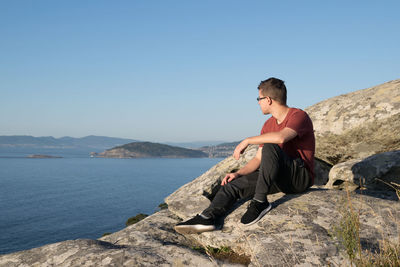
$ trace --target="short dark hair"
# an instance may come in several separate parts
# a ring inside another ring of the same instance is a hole
[[[261,82],[258,87],[258,90],[261,90],[261,92],[264,96],[268,96],[281,104],[286,105],[287,97],[287,90],[283,80],[282,82],[282,80],[272,77],[268,79]]]

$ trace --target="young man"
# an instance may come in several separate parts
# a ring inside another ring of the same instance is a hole
[[[236,172],[227,174],[222,180],[221,187],[212,201],[209,207],[200,214],[189,220],[176,225],[175,230],[180,233],[198,233],[215,230],[217,219],[225,215],[237,199],[252,198],[246,212],[241,218],[241,222],[246,225],[253,224],[262,218],[272,207],[267,199],[267,195],[278,192],[291,193],[298,193],[306,191],[314,183],[314,162],[315,140],[312,122],[308,115],[300,109],[291,108],[286,105],[287,91],[283,81],[275,78],[270,78],[261,82],[258,87],[259,95],[257,100],[263,113],[273,115],[265,123],[259,136],[250,137],[243,140],[235,149],[233,156],[237,161],[249,144],[259,145],[258,151],[253,159],[248,162],[245,166]]]

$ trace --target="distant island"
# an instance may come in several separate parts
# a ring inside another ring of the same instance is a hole
[[[92,152],[91,155],[92,157],[115,158],[201,158],[208,157],[208,154],[201,151],[157,143],[147,142],[134,142],[109,149],[103,152],[99,153]]]
[[[59,156],[44,155],[38,154],[35,154],[27,156],[27,158],[42,158],[40,159],[49,158],[63,158]]]
[[[224,143],[218,145],[212,146],[205,146],[198,149],[199,150],[205,153],[207,153],[210,158],[224,158],[232,155],[236,146],[241,142],[239,141],[236,142]]]
[[[51,136],[41,137],[37,137],[25,135],[15,135],[11,136],[0,136],[0,154],[14,153],[16,152],[28,155],[68,154],[69,155],[87,155],[90,153],[91,157],[119,157],[123,158],[142,157],[199,157],[222,158],[231,156],[238,142],[227,143],[216,141],[176,142],[166,142],[162,144],[158,143],[146,142],[133,139],[129,139],[90,135],[85,137],[79,138],[67,137],[55,138]],[[112,150],[125,146],[126,143],[128,151]],[[133,147],[131,143],[137,143],[137,147]],[[39,156],[34,158],[48,158]],[[161,148],[160,145],[166,145]],[[102,153],[95,153],[103,151]]]

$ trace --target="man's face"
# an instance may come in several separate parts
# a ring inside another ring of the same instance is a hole
[[[264,114],[268,114],[270,113],[269,108],[270,105],[269,104],[270,98],[268,96],[264,96],[261,92],[261,90],[258,90],[258,92],[259,98],[258,103],[260,106],[261,110],[263,113]]]

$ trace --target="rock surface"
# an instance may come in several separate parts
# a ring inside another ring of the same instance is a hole
[[[173,232],[172,226],[178,222],[178,219],[167,210],[157,213],[136,224],[129,227],[117,233],[101,238],[101,240],[89,240],[87,239],[66,241],[48,245],[26,251],[0,256],[0,266],[5,267],[25,267],[70,266],[102,266],[106,267],[111,266],[219,266],[223,264],[215,260],[210,260],[208,256],[201,254],[190,248],[188,241],[184,237]]]
[[[364,158],[378,153],[396,150],[400,150],[400,80],[394,80],[377,86],[328,99],[305,109],[312,119],[315,131],[316,139],[316,156],[332,165],[352,159]]]
[[[284,266],[307,265],[324,265],[331,264],[339,266],[347,261],[338,250],[330,235],[339,218],[338,207],[339,200],[345,197],[345,192],[339,191],[324,190],[314,187],[311,191],[305,194],[295,195],[286,195],[279,193],[268,197],[273,203],[274,209],[258,223],[249,227],[245,227],[239,223],[242,215],[246,209],[246,205],[241,205],[226,217],[224,226],[221,231],[210,232],[197,235],[189,235],[194,239],[205,246],[230,246],[236,251],[251,256],[252,262],[255,266],[272,265]],[[225,173],[238,167],[233,164],[232,159],[228,158],[195,180],[181,188],[169,196],[166,200],[170,211],[184,220],[189,218],[200,212],[208,206],[211,198],[218,187],[219,182]],[[391,239],[396,239],[398,231],[396,223],[392,224],[387,228],[387,214],[394,214],[394,221],[400,222],[400,206],[399,202],[378,199],[373,197],[354,195],[353,206],[360,210],[362,215],[360,220],[366,224],[361,226],[363,239],[368,240],[369,244],[376,245],[381,238],[379,227],[386,227],[386,232],[391,234]],[[253,152],[250,148],[249,152]]]
[[[379,179],[388,183],[393,182],[400,184],[400,150],[397,151],[385,152],[362,159],[352,160],[342,163],[336,165],[330,170],[328,183],[326,184],[326,188],[335,189],[341,189],[347,186],[355,188],[361,186],[367,189],[374,190],[386,190],[390,189],[386,184],[377,180]]]
[[[224,227],[219,231],[183,236],[174,232],[173,226],[181,220],[169,210],[163,210],[148,217],[142,221],[123,230],[97,240],[71,240],[11,254],[0,256],[0,267],[29,266],[217,266],[234,266],[234,264],[219,261],[211,258],[192,249],[192,245],[210,246],[214,247],[229,246],[238,253],[248,255],[251,259],[250,266],[328,266],[338,266],[349,265],[347,260],[337,247],[337,243],[330,235],[339,218],[338,205],[346,196],[344,191],[325,190],[314,188],[305,194],[293,195],[275,194],[270,198],[274,207],[264,218],[254,225],[245,227],[238,222],[246,207],[244,203],[226,217]],[[360,210],[361,232],[361,239],[364,249],[376,248],[383,236],[395,242],[399,233],[395,222],[400,220],[400,203],[366,196],[353,195],[352,205],[356,210]],[[185,219],[202,210],[198,208],[191,211],[181,208],[179,213],[185,214]],[[176,205],[174,196],[170,196],[169,203],[175,207],[183,207],[182,203]],[[186,198],[186,203],[195,206],[190,198]]]

